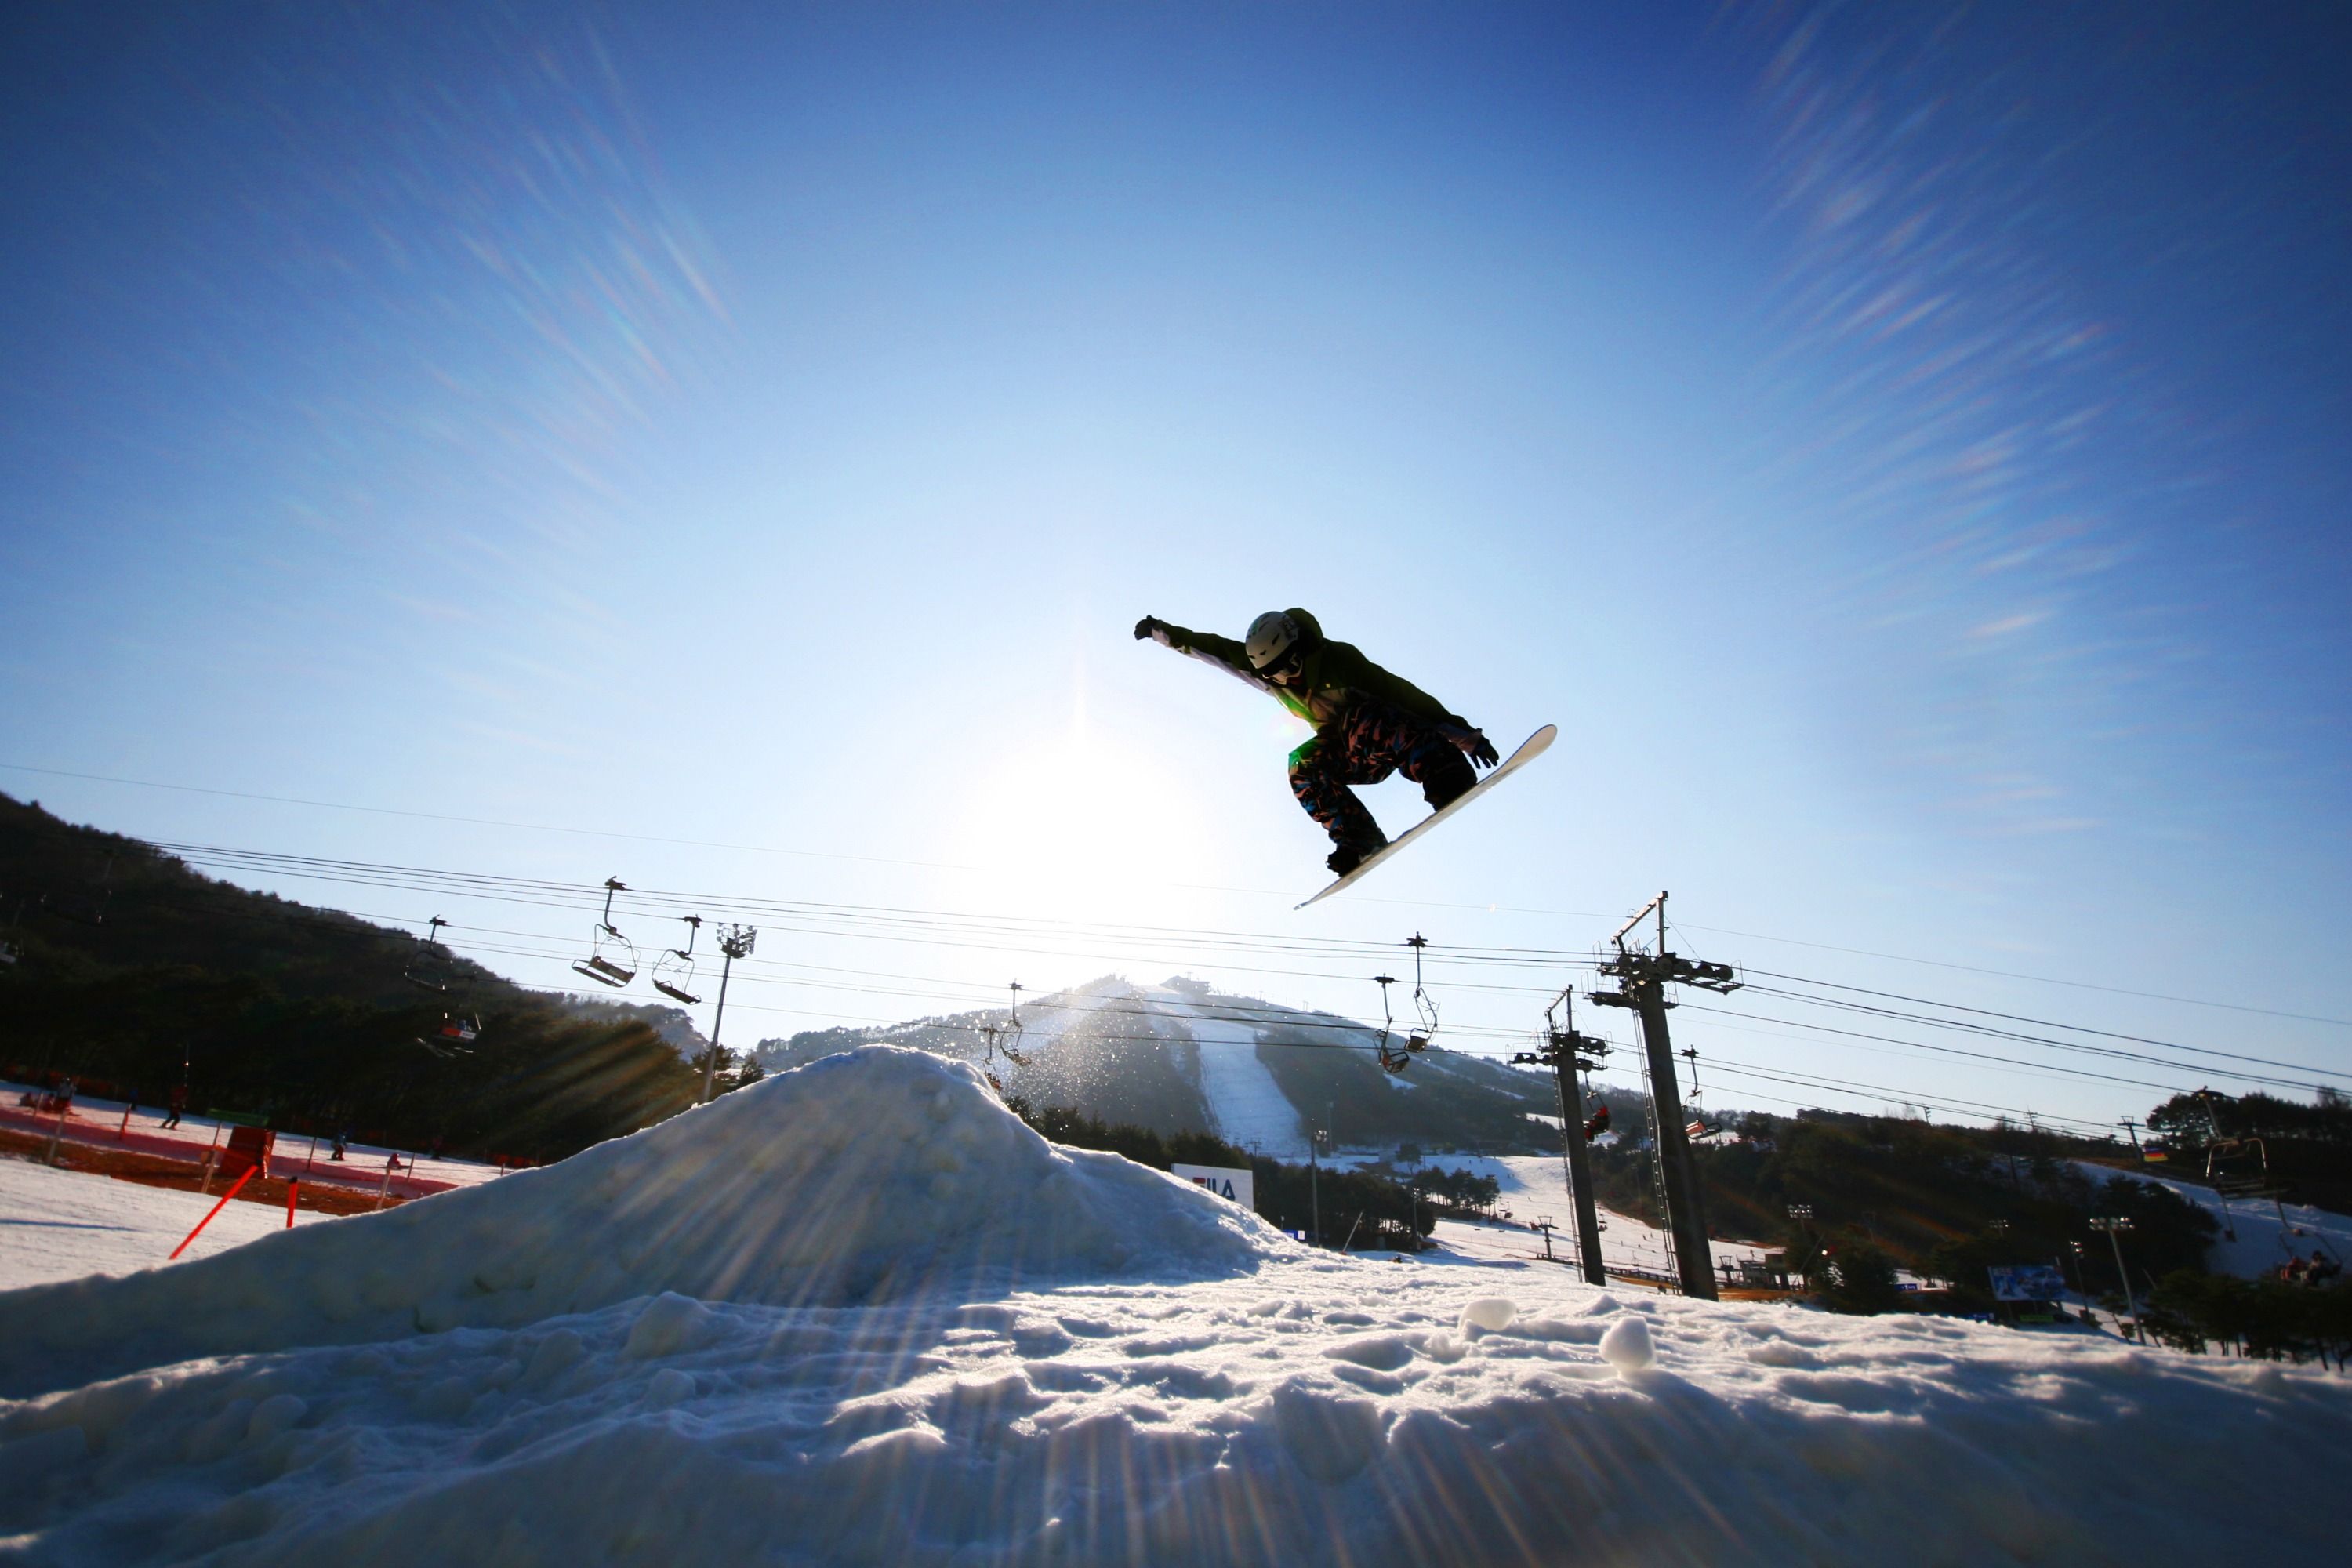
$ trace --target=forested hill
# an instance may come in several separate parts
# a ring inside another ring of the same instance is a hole
[[[0,936],[18,960],[0,966],[0,1069],[19,1079],[59,1072],[158,1104],[186,1074],[192,1107],[267,1115],[280,1128],[350,1121],[363,1136],[416,1146],[440,1137],[452,1149],[551,1158],[661,1119],[690,1103],[696,1076],[642,1019],[579,1017],[557,996],[527,991],[439,948],[424,953],[412,933],[220,883],[137,840],[63,822],[32,804],[0,795]],[[479,1036],[465,1051],[428,1046],[446,1016],[479,1020]],[[415,967],[447,989],[430,991],[404,977]]]

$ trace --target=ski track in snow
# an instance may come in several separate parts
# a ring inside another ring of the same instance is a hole
[[[1256,1052],[1256,1029],[1246,1024],[1208,1016],[1180,993],[1151,987],[1144,993],[1157,1005],[1181,1019],[1196,1047],[1203,1092],[1220,1138],[1255,1152],[1286,1158],[1304,1153],[1307,1141],[1297,1112]]]
[[[555,1166],[377,1215],[309,1226],[167,1270],[0,1294],[0,1380],[48,1392],[0,1403],[0,1547],[27,1563],[417,1564],[1151,1564],[1151,1568],[1618,1563],[2216,1563],[2277,1550],[2324,1562],[2340,1550],[2332,1497],[2352,1441],[2352,1382],[2331,1373],[1932,1318],[1842,1319],[1785,1304],[1709,1303],[1581,1282],[1558,1265],[1468,1254],[1531,1238],[1473,1226],[1442,1262],[1379,1261],[1310,1252],[1201,1191],[1108,1156],[1054,1150],[1013,1121],[966,1066],[880,1046],[798,1069]],[[85,1177],[27,1189],[58,1203],[122,1185]]]

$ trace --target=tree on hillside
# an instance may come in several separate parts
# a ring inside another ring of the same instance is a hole
[[[419,1148],[437,1138],[455,1150],[550,1159],[665,1118],[689,1104],[699,1081],[642,1019],[580,1019],[559,998],[526,991],[408,934],[213,881],[139,842],[71,826],[0,795],[0,884],[17,897],[19,961],[0,973],[0,1068],[22,1079],[72,1074],[93,1091],[160,1104],[185,1077],[194,1109],[259,1113],[283,1131],[352,1124],[362,1139]],[[478,1039],[457,1048],[438,1042],[446,1015],[481,1022]],[[422,955],[445,992],[425,993],[404,977]],[[41,912],[67,907],[99,922]]]

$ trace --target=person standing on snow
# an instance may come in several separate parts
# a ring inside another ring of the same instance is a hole
[[[1476,766],[1496,766],[1499,755],[1482,732],[1416,687],[1374,664],[1352,645],[1325,637],[1314,616],[1296,607],[1264,613],[1254,621],[1244,641],[1191,630],[1147,616],[1134,626],[1136,639],[1150,639],[1213,665],[1274,696],[1294,713],[1316,727],[1316,733],[1290,753],[1288,769],[1293,795],[1336,843],[1327,865],[1344,877],[1389,840],[1349,785],[1378,784],[1398,771],[1421,786],[1432,809],[1442,809],[1474,786]]]

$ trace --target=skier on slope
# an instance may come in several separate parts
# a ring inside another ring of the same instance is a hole
[[[1325,637],[1314,616],[1302,608],[1266,612],[1253,622],[1244,641],[1189,630],[1147,616],[1134,627],[1137,639],[1149,638],[1213,665],[1273,695],[1293,712],[1316,727],[1316,733],[1290,753],[1288,767],[1293,795],[1336,842],[1327,864],[1343,877],[1388,843],[1375,819],[1349,786],[1381,783],[1397,770],[1420,785],[1432,809],[1442,809],[1473,787],[1474,766],[1494,767],[1499,755],[1482,732],[1416,687],[1380,668],[1351,645]]]

